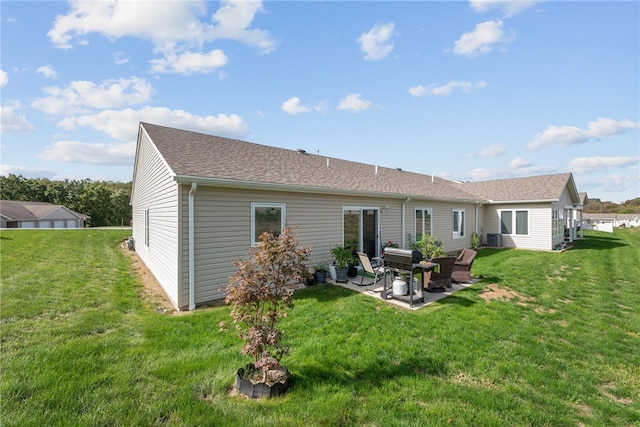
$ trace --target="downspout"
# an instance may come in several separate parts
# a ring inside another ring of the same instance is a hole
[[[189,210],[188,218],[189,250],[189,308],[188,306],[189,311],[195,310],[195,258],[194,260],[195,252],[195,245],[194,238],[195,234],[194,213],[194,205],[195,193],[197,189],[197,182],[192,182],[188,200]]]
[[[405,240],[406,238],[405,227],[406,219],[405,221],[405,216],[406,204],[411,201],[411,197],[407,197],[407,198],[402,204],[402,248],[406,249],[406,244]]]

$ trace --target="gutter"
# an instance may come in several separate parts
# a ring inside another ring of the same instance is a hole
[[[188,250],[189,254],[189,311],[193,311],[195,308],[195,258],[194,260],[195,252],[195,245],[194,238],[195,234],[194,211],[195,192],[197,191],[197,183],[192,181],[188,201],[189,213],[188,224],[189,246]]]
[[[173,177],[176,182],[186,184],[195,183],[203,185],[235,188],[295,192],[331,195],[342,195],[361,196],[365,197],[406,199],[409,197],[416,199],[434,201],[466,203],[474,204],[480,202],[485,202],[485,199],[470,199],[439,197],[433,197],[419,194],[393,193],[382,193],[375,191],[344,189],[337,189],[326,187],[315,187],[303,185],[295,185],[271,183],[266,183],[228,179],[212,178],[206,178],[194,176],[177,175]]]
[[[405,242],[406,244],[405,240],[406,232],[405,234],[406,217],[405,212],[406,208],[406,204],[411,201],[411,197],[407,197],[405,201],[402,204],[402,247],[406,249]]]

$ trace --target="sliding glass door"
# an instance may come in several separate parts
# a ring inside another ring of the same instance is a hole
[[[374,257],[379,255],[379,212],[378,208],[359,207],[343,207],[343,239],[344,245],[365,253],[370,257]]]

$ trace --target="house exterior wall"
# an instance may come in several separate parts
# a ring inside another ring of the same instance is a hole
[[[475,205],[461,202],[454,202],[432,201],[427,200],[423,201],[412,201],[408,203],[405,212],[406,229],[405,232],[406,249],[410,248],[410,243],[416,240],[415,219],[415,209],[431,209],[432,215],[432,235],[440,239],[446,252],[458,251],[472,246],[472,235],[476,230],[476,212]],[[453,210],[464,210],[464,237],[454,237],[453,228]]]
[[[74,214],[64,207],[60,207],[60,208],[41,218],[40,222],[41,226],[44,221],[48,221],[50,223],[49,227],[54,228],[84,228],[84,220],[78,217]]]
[[[488,233],[495,233],[500,234],[501,246],[507,248],[521,248],[535,250],[549,250],[553,249],[551,235],[551,202],[547,203],[528,203],[498,204],[484,205],[484,219],[483,224],[484,232],[483,241],[486,245]],[[529,235],[501,234],[500,213],[503,210],[525,210],[529,212]]]
[[[174,180],[171,172],[145,133],[141,132],[139,142],[132,197],[132,208],[133,222],[132,233],[135,243],[135,249],[139,256],[148,267],[176,307],[179,307],[179,288],[181,284],[178,280],[178,237],[179,230],[178,185]],[[145,222],[147,209],[148,211],[148,243],[147,245]]]
[[[342,244],[343,234],[343,207],[377,208],[379,213],[379,244],[391,240],[398,243],[402,242],[402,210],[403,200],[398,199],[314,194],[291,192],[237,189],[207,186],[199,184],[194,198],[194,238],[195,302],[199,304],[224,298],[227,284],[234,271],[232,259],[246,256],[252,242],[251,229],[251,203],[276,203],[285,205],[287,223],[297,232],[300,244],[314,248],[309,261],[310,266],[331,262],[330,250],[333,246]],[[185,309],[189,302],[189,221],[189,184],[182,184],[180,208],[181,225],[180,230],[180,294],[177,299],[179,308]],[[466,208],[466,238],[454,241],[451,237],[451,206],[443,203],[428,203],[434,210],[434,230],[442,233],[447,251],[469,247],[475,223],[474,205],[459,205]],[[414,234],[414,207],[425,203],[405,203],[406,233]]]

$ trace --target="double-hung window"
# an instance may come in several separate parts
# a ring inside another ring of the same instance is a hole
[[[553,236],[563,235],[563,222],[559,209],[553,209],[552,212],[552,232]]]
[[[281,233],[285,226],[285,221],[286,217],[284,204],[270,203],[251,203],[251,232],[252,240],[251,244],[255,245],[260,242],[259,236],[265,232],[270,232],[277,236]]]
[[[454,209],[452,213],[453,213],[452,217],[453,239],[462,238],[465,236],[465,209]]]
[[[500,213],[500,226],[501,234],[510,235],[529,235],[529,210],[502,210]]]
[[[432,235],[431,220],[431,209],[415,208],[415,237],[416,241],[420,241],[423,235]]]

